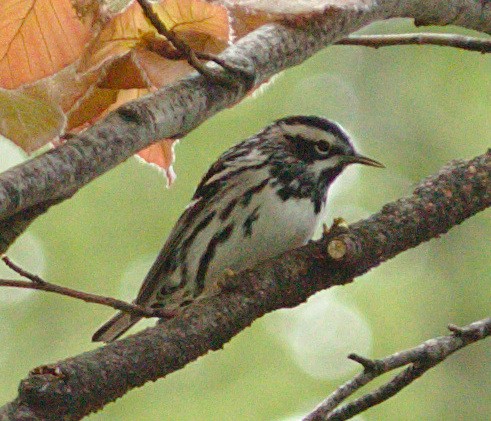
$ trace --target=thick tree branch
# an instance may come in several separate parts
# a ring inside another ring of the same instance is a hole
[[[377,48],[389,46],[406,45],[429,45],[444,46],[463,49],[470,51],[474,51],[482,53],[491,53],[491,39],[478,38],[453,34],[417,33],[408,33],[406,34],[363,35],[355,36],[350,36],[337,41],[335,45],[353,45]]]
[[[450,335],[431,339],[414,348],[399,352],[379,360],[370,360],[353,354],[348,357],[363,365],[364,371],[337,389],[311,413],[305,417],[303,421],[314,421],[333,420],[340,421],[348,419],[392,397],[427,371],[444,360],[450,355],[472,343],[486,338],[491,335],[491,317],[473,323],[462,328],[449,327],[454,333]],[[383,374],[406,365],[410,365],[390,381],[371,392],[341,407],[336,408],[343,400],[350,396],[362,387]]]
[[[194,74],[189,77],[165,87],[154,94],[126,104],[84,132],[75,136],[59,147],[3,173],[0,178],[0,252],[4,251],[29,224],[35,218],[44,212],[53,204],[66,199],[95,178],[106,172],[158,139],[182,136],[219,111],[236,103],[245,97],[251,83],[245,78],[230,86],[214,85],[205,77]],[[301,25],[268,24],[247,35],[220,55],[220,59],[255,76],[253,86],[258,86],[282,70],[299,64],[321,49],[373,22],[392,18],[405,17],[414,18],[417,25],[443,25],[452,24],[491,34],[491,5],[490,1],[474,0],[380,0],[365,7],[346,7],[330,10],[322,17]],[[210,64],[211,70],[219,70],[217,64]]]
[[[439,236],[471,216],[491,205],[491,151],[469,161],[456,161],[444,167],[439,173],[424,180],[415,190],[412,196],[385,205],[379,213],[345,228],[337,226],[322,239],[267,262],[254,269],[229,277],[224,288],[216,295],[195,302],[174,319],[103,347],[57,363],[35,369],[19,386],[19,396],[12,402],[0,409],[0,419],[78,419],[151,380],[155,380],[179,369],[209,351],[218,349],[257,318],[278,308],[296,306],[318,291],[336,285],[345,284],[386,260],[425,241]],[[337,247],[330,247],[334,241]]]

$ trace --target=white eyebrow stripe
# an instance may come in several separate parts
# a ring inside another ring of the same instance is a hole
[[[283,124],[282,129],[286,135],[289,135],[293,137],[299,136],[305,138],[314,142],[323,141],[329,141],[330,143],[334,143],[336,137],[331,133],[326,131],[315,127],[311,127],[301,124],[295,124],[293,125]]]

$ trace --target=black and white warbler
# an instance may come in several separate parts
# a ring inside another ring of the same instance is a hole
[[[348,135],[337,123],[316,116],[293,116],[276,121],[257,134],[239,143],[224,153],[211,167],[200,183],[191,202],[178,221],[145,279],[134,303],[149,308],[159,308],[173,312],[189,304],[198,297],[205,295],[228,268],[237,271],[254,266],[259,262],[305,244],[310,239],[324,218],[328,188],[347,165],[355,163],[378,167],[384,167],[379,162],[360,155],[354,150]],[[93,336],[94,341],[112,341],[120,336],[141,318],[122,311],[106,323]]]

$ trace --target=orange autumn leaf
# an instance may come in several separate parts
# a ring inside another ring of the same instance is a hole
[[[172,184],[176,176],[173,169],[173,165],[175,157],[174,147],[177,141],[172,139],[164,139],[140,151],[137,156],[146,162],[154,165],[159,169],[163,170],[167,178],[167,183],[168,187]]]
[[[78,130],[92,124],[116,107],[154,88],[163,86],[185,75],[193,70],[185,60],[173,60],[166,58],[162,52],[175,52],[174,48],[164,37],[160,36],[144,16],[138,4],[129,0],[5,0],[0,12],[0,54],[0,80],[8,89],[0,94],[1,119],[0,132],[28,152],[32,151],[64,134],[66,130]],[[222,6],[210,4],[203,0],[166,0],[152,5],[165,25],[195,50],[217,53],[225,48],[229,40],[228,14]],[[143,152],[142,157],[165,171],[171,182],[174,176],[172,170],[174,141],[163,141]]]
[[[67,122],[67,130],[74,130],[86,126],[91,123],[93,123],[103,115],[105,115],[110,106],[116,102],[118,97],[118,90],[109,89],[105,89],[97,87],[93,87],[81,100],[74,105],[76,106],[67,112],[68,121]]]
[[[105,26],[94,40],[89,45],[84,52],[79,68],[79,72],[89,71],[99,67],[107,61],[120,57],[126,54],[133,48],[134,48],[144,33],[150,31],[150,27],[142,13],[141,9],[137,3],[133,3],[126,11],[116,16]]]
[[[123,13],[111,20],[91,43],[85,52],[81,62],[79,70],[84,71],[97,68],[105,64],[116,66],[115,60],[120,59],[127,62],[126,55],[133,51],[149,50],[155,53],[174,50],[163,36],[159,35],[155,29],[145,17],[138,4],[134,3]],[[229,36],[227,11],[220,6],[209,4],[201,0],[165,0],[153,6],[154,10],[167,28],[173,31],[193,48],[201,51],[218,52],[225,48]],[[164,66],[165,62],[176,62],[167,59],[160,54],[160,58],[142,53],[135,63],[144,74],[146,61],[141,56],[149,58],[149,66],[154,67],[157,62]],[[176,72],[179,76],[192,70],[185,62],[181,62],[176,68]],[[158,86],[168,83],[175,78],[169,80],[158,78]],[[114,81],[107,79],[111,87],[115,87]],[[128,78],[125,78],[125,88],[128,88]],[[124,71],[122,67],[118,66],[118,71]],[[141,87],[137,83],[132,87]],[[169,64],[167,68],[175,66]]]
[[[222,7],[199,0],[164,0],[154,6],[154,10],[165,25],[167,29],[174,31],[176,34],[189,33],[205,34],[220,40],[227,41],[229,37],[228,18],[226,10]]]
[[[11,89],[53,74],[76,60],[81,54],[85,45],[91,37],[89,25],[81,22],[73,9],[69,0],[3,0],[0,9],[0,87]]]
[[[143,96],[149,94],[150,90],[145,88],[143,89],[131,89],[119,90],[117,98],[114,104],[109,107],[108,112],[112,111],[116,109],[120,106],[130,101],[135,100]]]
[[[151,85],[148,79],[147,79],[140,66],[135,61],[134,54],[135,56],[135,51],[134,51],[112,62],[107,68],[103,79],[97,85],[102,88],[127,90],[125,89],[133,89],[146,88]]]
[[[105,78],[98,82],[98,87],[93,94],[101,97],[94,96],[90,98],[91,109],[119,89],[117,99],[106,111],[113,109],[148,92],[144,88],[161,87],[187,74],[193,70],[185,60],[170,60],[158,53],[162,50],[170,52],[173,48],[166,39],[158,34],[151,24],[147,21],[138,5],[134,3],[123,13],[115,17],[89,46],[81,62],[80,71],[94,70],[101,67],[105,68]],[[166,0],[154,5],[154,9],[168,29],[174,30],[179,37],[195,50],[216,53],[222,51],[227,45],[229,34],[227,13],[223,8],[200,0]],[[164,171],[170,185],[175,177],[172,167],[174,160],[173,140],[164,140],[145,149],[138,154],[140,158]],[[71,113],[68,124],[70,128],[80,122],[79,112]],[[83,103],[80,108],[85,116]]]
[[[116,89],[126,89],[150,87],[161,87],[178,79],[183,76],[190,73],[193,69],[186,61],[180,60],[169,60],[154,52],[144,48],[137,47],[130,53],[113,62],[109,67],[105,78],[99,84],[100,87]]]

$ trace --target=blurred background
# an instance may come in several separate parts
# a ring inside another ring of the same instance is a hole
[[[280,117],[295,114],[323,115],[339,121],[355,138],[359,150],[387,165],[385,171],[353,167],[346,171],[331,191],[329,225],[339,215],[352,223],[379,210],[382,205],[409,193],[422,178],[435,172],[451,159],[475,157],[490,147],[491,117],[491,64],[489,56],[448,48],[424,46],[392,47],[375,50],[362,47],[334,46],[321,52],[307,62],[278,76],[271,84],[237,106],[214,116],[177,145],[176,182],[168,191],[161,173],[131,158],[37,220],[7,253],[16,263],[52,282],[80,290],[132,300],[168,233],[190,199],[202,175],[222,151]],[[353,351],[376,359],[446,333],[447,323],[462,325],[490,315],[491,303],[491,222],[489,210],[469,220],[446,235],[400,255],[346,286],[319,293],[298,308],[278,311],[259,320],[220,350],[204,357],[168,377],[133,391],[89,420],[298,420],[343,382],[361,370],[345,357]],[[0,406],[15,397],[19,382],[33,367],[93,349],[91,335],[113,312],[108,308],[42,292],[0,289]],[[491,349],[489,340],[471,346],[449,358],[391,400],[362,414],[356,420],[488,420],[491,416]],[[3,139],[0,143],[0,167],[1,171],[27,158]],[[365,33],[413,31],[411,22],[402,20],[366,27]],[[12,272],[0,266],[1,278],[15,278]],[[451,27],[462,34],[473,34]]]

